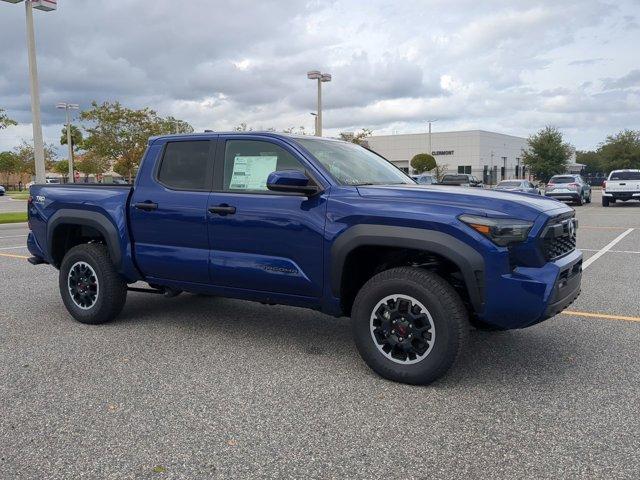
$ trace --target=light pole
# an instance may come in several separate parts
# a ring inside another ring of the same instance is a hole
[[[330,82],[332,78],[330,74],[325,73],[321,73],[320,71],[315,70],[313,71],[309,71],[307,74],[308,79],[317,80],[317,107],[316,130],[315,135],[322,137],[322,103],[321,84],[324,82]]]
[[[26,18],[26,37],[30,79],[30,86],[34,150],[35,163],[36,183],[45,183],[45,172],[44,149],[40,111],[40,104],[38,80],[35,45],[35,39],[33,19],[33,8],[45,11],[55,10],[57,6],[57,0],[25,0]],[[19,3],[24,0],[3,0],[9,3]]]
[[[436,122],[437,120],[438,119],[434,119],[430,120],[427,120],[428,124],[428,154],[433,156],[432,151],[432,139],[431,135],[432,131],[432,123]]]
[[[56,104],[56,108],[61,109],[65,109],[66,113],[66,131],[67,137],[68,151],[69,183],[74,183],[74,168],[73,149],[72,142],[71,125],[71,121],[70,110],[75,109],[76,111],[79,107],[79,104],[74,104],[63,102]]]

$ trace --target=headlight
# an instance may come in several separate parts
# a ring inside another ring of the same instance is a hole
[[[513,243],[521,242],[525,241],[532,227],[533,223],[525,220],[511,219],[493,218],[470,215],[462,215],[458,218],[466,224],[491,240],[497,245],[502,246],[507,246]]]

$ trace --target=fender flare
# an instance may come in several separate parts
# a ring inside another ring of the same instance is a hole
[[[104,214],[92,211],[71,209],[60,209],[53,214],[47,223],[47,249],[50,255],[53,256],[53,235],[57,227],[63,225],[77,225],[88,226],[94,228],[102,234],[106,241],[110,256],[114,265],[119,265],[121,261],[122,255],[119,236],[116,228],[113,224]]]
[[[484,275],[485,269],[483,257],[477,251],[467,244],[449,234],[438,231],[407,227],[376,225],[358,225],[348,229],[335,240],[331,248],[331,290],[333,295],[339,298],[341,288],[343,268],[348,254],[356,248],[363,246],[382,246],[407,248],[432,252],[454,263],[460,270],[464,279],[472,306],[476,312],[482,312],[484,300]]]

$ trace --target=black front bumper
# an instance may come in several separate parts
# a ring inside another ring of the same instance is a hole
[[[555,284],[552,292],[550,302],[545,311],[544,318],[541,320],[547,319],[560,313],[575,301],[581,292],[582,258],[580,260],[561,271]]]

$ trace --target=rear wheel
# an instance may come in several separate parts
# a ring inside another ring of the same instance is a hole
[[[61,265],[59,275],[59,286],[62,299],[69,313],[79,322],[90,324],[98,324],[108,322],[117,316],[125,304],[127,293],[127,284],[117,272],[111,261],[106,246],[99,244],[84,244],[75,246],[66,253]]]
[[[586,203],[589,204],[591,203],[592,199],[592,192],[589,192],[589,193],[586,199]]]
[[[602,206],[604,207],[608,207],[610,201],[608,197],[604,197],[603,195],[602,200]]]
[[[385,271],[371,278],[358,293],[352,309],[352,326],[356,345],[360,354],[370,368],[387,379],[410,384],[428,384],[445,374],[454,362],[468,334],[469,325],[465,308],[459,296],[447,282],[434,273],[412,267],[401,267]]]
[[[582,193],[581,193],[576,201],[575,200],[576,205],[581,206],[583,205],[584,201]]]

